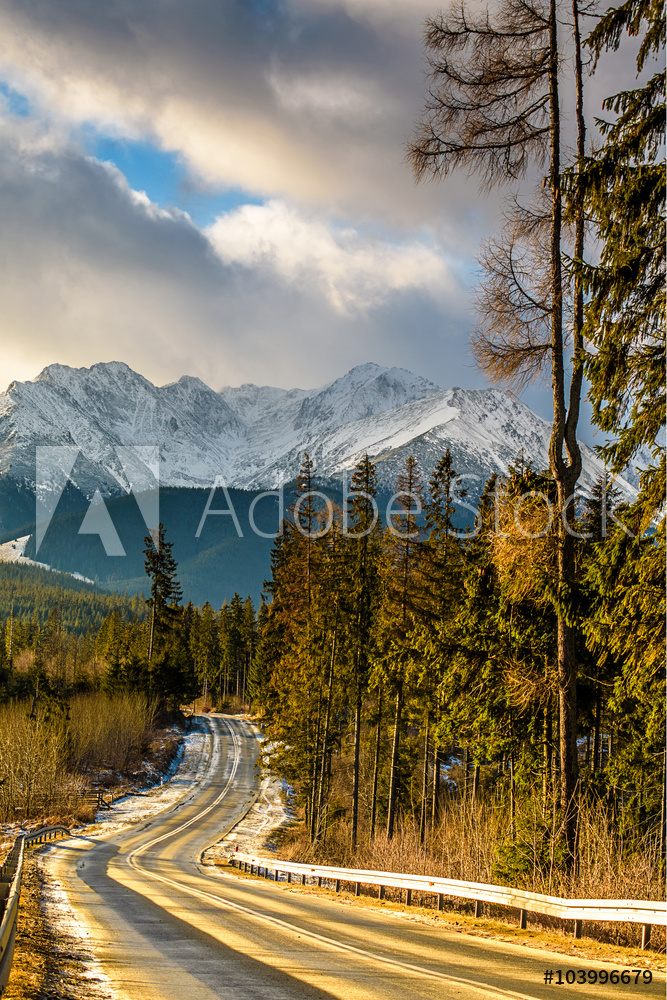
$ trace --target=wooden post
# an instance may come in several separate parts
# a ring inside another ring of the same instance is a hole
[[[641,946],[642,951],[650,945],[651,929],[651,925],[647,924],[642,925]]]
[[[356,881],[355,886],[355,896],[360,896],[360,889],[361,883]]]
[[[378,899],[382,899],[381,900],[385,898],[385,887],[382,885],[380,885],[378,891]]]
[[[341,889],[341,881],[338,877],[336,880],[336,886],[335,890],[338,894],[339,893]]]
[[[442,911],[443,910],[444,900],[444,894],[440,893],[437,896],[437,907],[438,911]]]
[[[292,878],[292,873],[288,871],[286,874],[288,884],[291,884]]]
[[[526,929],[527,921],[527,911],[524,909],[520,909],[520,929]]]
[[[407,888],[406,891],[405,906],[411,906],[412,891],[410,888]]]
[[[578,919],[574,919],[574,938],[579,940],[582,936],[582,920]]]
[[[475,900],[475,918],[480,918],[482,915],[482,900]]]

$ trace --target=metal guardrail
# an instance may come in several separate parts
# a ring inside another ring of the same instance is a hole
[[[0,922],[0,998],[4,992],[11,971],[14,949],[25,847],[27,843],[42,843],[62,833],[70,835],[69,829],[63,826],[53,826],[42,828],[32,832],[19,835],[0,870],[0,913],[2,918]]]
[[[481,904],[485,902],[518,909],[520,927],[525,929],[528,912],[573,921],[575,938],[581,938],[583,921],[638,923],[642,926],[642,950],[650,943],[651,924],[667,926],[667,903],[658,901],[566,899],[498,885],[462,881],[422,875],[352,869],[296,863],[235,852],[230,858],[230,863],[252,874],[264,874],[268,879],[273,871],[276,882],[282,872],[290,882],[293,875],[300,876],[303,885],[309,877],[321,885],[323,880],[334,881],[336,891],[340,891],[342,882],[354,885],[355,894],[360,895],[361,885],[379,886],[378,897],[383,898],[386,887],[396,887],[405,891],[405,903],[410,906],[412,893],[416,890],[436,896],[438,909],[442,909],[445,896],[475,900],[475,916],[481,916]]]

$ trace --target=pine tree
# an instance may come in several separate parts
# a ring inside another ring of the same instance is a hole
[[[356,846],[358,827],[362,714],[362,705],[368,687],[374,632],[380,599],[379,561],[380,557],[380,531],[375,504],[377,493],[377,470],[366,454],[355,466],[351,481],[351,494],[349,500],[351,524],[348,534],[348,556],[350,564],[350,622],[348,631],[353,647],[353,682],[354,732],[352,806],[352,844]]]
[[[384,589],[387,600],[385,604],[386,646],[384,675],[394,694],[394,719],[387,815],[387,835],[390,840],[394,833],[400,780],[399,763],[402,720],[405,693],[404,686],[412,664],[409,635],[413,622],[412,616],[416,606],[415,580],[419,549],[419,530],[416,519],[422,506],[421,491],[421,477],[418,465],[413,456],[409,456],[397,479],[395,498],[400,510],[388,527],[392,536],[393,558],[386,564]]]
[[[641,477],[644,528],[663,506],[665,493],[665,452],[658,443],[660,429],[665,427],[665,166],[663,151],[665,124],[665,73],[659,69],[640,87],[608,97],[602,108],[617,115],[615,120],[597,122],[605,140],[596,154],[584,159],[580,175],[567,177],[570,200],[581,196],[601,244],[599,263],[582,267],[587,295],[585,334],[590,345],[586,366],[595,421],[612,439],[598,449],[615,475],[622,472],[642,447],[652,452],[653,462]],[[586,42],[597,64],[603,52],[617,49],[624,34],[641,38],[636,64],[638,75],[648,67],[650,59],[661,56],[665,42],[665,9],[658,0],[627,0],[622,5],[610,8],[597,24]]]
[[[151,581],[150,597],[145,600],[151,612],[148,653],[148,662],[151,663],[155,650],[175,626],[178,618],[178,606],[183,594],[177,579],[177,565],[171,551],[174,544],[166,541],[165,526],[160,522],[156,538],[149,534],[144,539],[145,570]]]

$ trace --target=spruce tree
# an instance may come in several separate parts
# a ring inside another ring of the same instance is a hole
[[[614,474],[621,473],[642,448],[650,451],[653,460],[641,476],[643,528],[663,506],[665,493],[665,457],[658,437],[665,424],[665,165],[664,156],[665,114],[665,74],[660,68],[642,86],[607,98],[602,108],[617,117],[597,123],[605,139],[598,151],[583,161],[581,173],[567,178],[570,201],[582,196],[601,247],[598,263],[581,266],[587,293],[585,334],[590,345],[586,365],[595,422],[611,437],[599,450]],[[663,54],[665,41],[665,8],[655,0],[628,0],[619,6],[610,8],[597,24],[586,41],[596,64],[603,52],[617,49],[624,35],[641,38],[636,64],[638,74],[646,70],[651,60]]]
[[[409,634],[412,627],[416,601],[415,584],[420,532],[416,521],[422,506],[421,487],[421,476],[417,462],[413,456],[409,456],[397,478],[395,499],[400,511],[393,518],[390,526],[392,555],[385,568],[385,637],[384,676],[394,695],[394,717],[387,814],[387,835],[390,840],[394,836],[400,779],[399,760],[405,691],[404,686],[412,664]]]
[[[177,577],[177,565],[172,553],[173,543],[166,541],[166,533],[164,524],[160,522],[156,536],[149,535],[144,538],[145,571],[151,580],[150,597],[146,599],[146,603],[151,610],[148,653],[148,662],[152,662],[153,655],[156,647],[160,646],[166,637],[175,626],[178,618],[178,608],[182,593]]]
[[[376,622],[380,599],[379,561],[380,557],[380,530],[374,501],[377,495],[377,476],[375,466],[366,454],[355,466],[352,477],[349,501],[351,525],[348,531],[348,547],[350,567],[350,620],[349,631],[353,646],[353,684],[354,730],[352,807],[352,845],[356,846],[358,827],[362,710],[363,700],[367,691]]]

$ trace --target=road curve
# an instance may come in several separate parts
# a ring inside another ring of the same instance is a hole
[[[612,968],[599,963],[577,962],[555,954],[468,936],[381,911],[345,905],[339,901],[229,874],[216,876],[198,862],[203,851],[237,823],[255,800],[257,740],[249,724],[231,717],[210,716],[209,769],[188,798],[139,827],[106,836],[73,838],[50,847],[47,864],[64,887],[73,910],[88,925],[90,946],[119,997],[129,1000],[300,1000],[409,1000],[413,998],[477,1000],[482,997],[514,1000],[576,996],[646,998],[664,994],[664,975],[649,986],[558,986],[544,984],[545,969]]]

